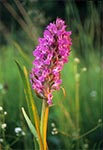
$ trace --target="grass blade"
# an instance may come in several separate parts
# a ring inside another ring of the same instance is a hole
[[[26,121],[31,132],[37,140],[37,138],[38,138],[36,130],[34,126],[26,113],[23,107],[22,108],[23,115]]]

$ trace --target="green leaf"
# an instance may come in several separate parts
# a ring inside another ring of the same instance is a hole
[[[22,59],[23,57],[25,61],[29,64],[31,64],[31,60],[30,59],[24,51],[17,42],[13,41],[12,41],[14,45],[22,57]]]
[[[38,126],[37,128],[39,128],[39,118],[38,112],[36,106],[32,93],[32,88],[31,90],[30,83],[28,77],[28,73],[26,67],[24,66],[22,67],[20,63],[16,60],[15,61],[16,63],[20,73],[24,86],[25,98],[26,96],[27,104],[28,108],[31,121],[34,123],[36,123],[36,126]]]
[[[23,69],[20,64],[16,59],[15,62],[18,68],[23,82],[24,86],[25,88],[26,86],[26,80],[25,75]]]
[[[38,138],[38,136],[35,128],[27,115],[23,107],[22,106],[22,111],[25,119],[31,132],[34,136],[36,138]]]
[[[43,145],[41,136],[40,131],[40,119],[38,113],[37,107],[36,106],[35,101],[32,94],[32,91],[28,77],[28,73],[26,67],[24,66],[22,67],[18,61],[15,61],[17,65],[23,81],[24,85],[24,90],[26,98],[28,108],[31,122],[33,123],[34,126],[35,124],[36,131],[38,135],[38,138],[41,149],[43,149]]]

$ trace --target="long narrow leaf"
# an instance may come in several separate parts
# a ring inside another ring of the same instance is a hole
[[[38,138],[36,130],[34,126],[30,120],[23,107],[22,108],[23,115],[26,121],[31,132],[34,136],[36,138]]]
[[[17,65],[22,78],[24,84],[25,94],[27,102],[29,112],[30,118],[32,123],[36,125],[35,126],[38,136],[38,138],[40,145],[41,148],[39,149],[43,149],[43,145],[41,136],[40,131],[40,121],[36,105],[35,106],[35,102],[33,98],[32,91],[30,85],[29,79],[28,78],[28,74],[27,70],[25,66],[23,67],[18,63],[20,62],[15,61]]]
[[[34,110],[35,112],[38,124],[39,126],[39,117],[35,104],[35,102],[32,95],[30,84],[28,79],[28,75],[26,67],[22,67],[20,63],[16,60],[15,61],[16,63],[20,73],[24,86],[26,99],[27,100],[28,110],[31,110],[29,111],[30,115],[29,113],[30,117],[31,121],[32,120],[33,123],[35,121],[31,119],[34,118],[32,117],[34,114]]]
[[[26,82],[25,75],[23,71],[23,69],[20,64],[16,59],[15,62],[18,68],[23,82],[24,86],[25,88],[26,86]]]
[[[33,114],[32,115],[34,116],[34,120],[37,127],[38,129],[40,122],[40,121],[37,109],[35,103],[34,98],[33,100],[33,96],[31,90],[30,83],[28,79],[28,73],[26,67],[23,67],[23,71],[25,76],[26,81],[26,85],[25,90],[28,100],[30,104],[30,106],[29,106],[31,109]]]

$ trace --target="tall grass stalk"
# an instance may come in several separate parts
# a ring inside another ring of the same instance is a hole
[[[24,19],[21,18],[15,10],[11,5],[10,3],[6,1],[7,2],[3,2],[3,4],[14,18],[20,25],[22,28],[27,34],[31,40],[35,43],[37,43],[37,39],[38,35],[36,31],[38,29],[33,30],[35,31],[35,34],[32,33],[32,31],[34,28],[34,26],[28,15],[25,10],[21,3],[19,1],[15,1],[16,4],[19,9],[19,10],[21,13],[23,17],[24,18],[25,18],[25,22]]]
[[[74,61],[74,68],[75,82],[75,108],[76,112],[75,110],[76,114],[76,128],[77,136],[79,136],[80,124],[80,104],[79,100],[80,102],[79,95],[79,89],[80,75],[78,72],[78,63],[81,61],[77,58],[75,58]],[[79,140],[77,140],[77,149],[79,149]]]

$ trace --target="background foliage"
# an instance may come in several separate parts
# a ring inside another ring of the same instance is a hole
[[[1,1],[0,6],[1,21],[0,22],[0,106],[2,106],[7,113],[7,116],[5,116],[5,120],[7,127],[4,131],[0,128],[0,139],[4,138],[4,143],[0,142],[0,149],[4,148],[5,149],[34,149],[33,140],[32,136],[26,124],[21,111],[22,105],[27,111],[27,106],[24,94],[23,88],[23,84],[16,65],[14,60],[18,60],[22,64],[26,66],[29,72],[30,72],[32,65],[33,58],[32,51],[36,46],[38,42],[38,37],[42,36],[42,33],[44,29],[49,22],[54,21],[58,17],[65,19],[68,26],[68,30],[72,30],[72,34],[73,44],[70,58],[68,64],[66,64],[62,72],[63,85],[63,91],[55,92],[53,101],[54,105],[50,110],[49,122],[48,127],[48,140],[49,146],[51,150],[56,149],[60,150],[61,149],[65,150],[66,149],[79,149],[88,150],[92,149],[101,150],[103,146],[103,128],[102,124],[103,114],[103,94],[102,90],[103,86],[103,60],[102,51],[103,47],[102,42],[102,0],[96,1],[69,1],[57,0],[55,1],[51,0],[47,1],[43,0],[16,1],[12,0],[7,1]],[[24,136],[17,137],[14,131],[15,127],[21,127],[25,131],[26,135]],[[37,106],[40,112],[41,106],[41,101],[33,92]],[[77,56],[80,60],[80,63],[76,63],[73,59]],[[1,111],[0,113],[0,127],[3,122]],[[83,71],[84,66],[88,70],[84,73]],[[64,96],[63,92],[65,88],[66,96]],[[77,124],[77,120],[79,120],[79,124]]]

